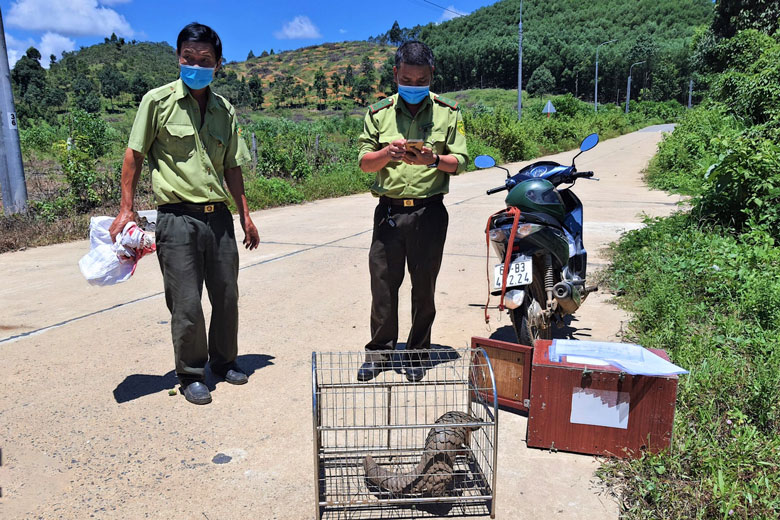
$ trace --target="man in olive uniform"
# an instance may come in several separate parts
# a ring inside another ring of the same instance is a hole
[[[398,49],[393,70],[398,93],[369,107],[359,141],[359,163],[362,171],[378,173],[371,192],[380,199],[374,214],[374,226],[369,258],[372,297],[371,316],[371,340],[366,346],[366,358],[357,375],[359,381],[368,381],[390,366],[386,356],[375,351],[395,349],[398,336],[398,293],[407,263],[412,283],[412,323],[405,349],[426,351],[431,345],[431,330],[435,315],[434,295],[436,279],[440,268],[448,223],[448,215],[442,199],[448,191],[450,176],[464,171],[468,158],[462,118],[456,102],[433,94],[429,90],[434,70],[434,58],[430,49],[422,42],[407,42]],[[427,353],[404,356],[404,368],[408,381],[418,382],[425,376]],[[421,141],[419,150],[413,146]]]
[[[110,228],[112,239],[134,218],[133,201],[144,158],[148,157],[158,212],[156,227],[157,254],[163,278],[167,306],[170,310],[176,369],[186,400],[196,404],[211,403],[211,395],[204,381],[206,362],[210,362],[212,372],[233,384],[247,383],[247,375],[236,365],[238,318],[238,255],[232,216],[226,204],[229,192],[235,202],[245,236],[243,243],[250,250],[257,247],[260,238],[248,211],[241,169],[250,159],[246,145],[240,136],[235,110],[226,99],[214,93],[208,86],[222,61],[222,44],[217,34],[207,26],[194,23],[183,28],[177,39],[177,54],[180,66],[180,79],[148,92],[142,100],[132,129],[122,168],[122,194],[119,214]],[[213,312],[207,338],[201,299],[204,280]]]

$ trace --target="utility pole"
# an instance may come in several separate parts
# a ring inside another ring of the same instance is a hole
[[[599,48],[603,45],[615,42],[618,39],[614,39],[600,43],[597,47],[596,53],[595,70],[595,80],[594,101],[594,111],[597,112],[598,108],[598,58]]]
[[[520,15],[518,27],[519,44],[518,67],[518,100],[517,104],[518,112],[518,120],[520,120],[522,116],[522,41],[523,37],[522,18],[522,0],[520,2]]]
[[[637,62],[631,65],[629,71],[629,75],[627,81],[627,91],[626,100],[625,113],[628,114],[629,112],[629,104],[631,92],[632,74],[632,70],[633,66],[645,63],[645,61],[640,61],[642,62]]]
[[[688,108],[690,109],[692,106],[692,99],[693,83],[693,79],[690,79],[689,85],[688,102]]]
[[[0,14],[0,133],[3,137],[0,141],[0,170],[0,186],[2,190],[3,208],[5,214],[12,214],[26,211],[27,203],[27,192],[19,140],[18,125],[14,104],[10,76],[10,72],[1,11]]]

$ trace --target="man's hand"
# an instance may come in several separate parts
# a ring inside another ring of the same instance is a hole
[[[401,161],[405,157],[406,151],[405,147],[406,139],[398,139],[390,143],[386,148],[388,157],[390,161],[396,162]]]
[[[405,154],[402,159],[405,163],[413,165],[427,165],[435,162],[435,157],[431,148],[423,147],[421,151],[412,148],[405,150]]]
[[[246,217],[241,219],[241,224],[245,234],[244,238],[243,243],[247,249],[252,250],[257,248],[260,242],[259,233],[250,216]]]
[[[119,214],[114,220],[110,226],[109,231],[112,242],[116,242],[116,237],[122,232],[125,226],[128,222],[135,221],[136,215],[134,211],[130,210],[120,210]]]

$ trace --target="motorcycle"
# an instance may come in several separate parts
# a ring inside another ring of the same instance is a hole
[[[595,147],[599,139],[595,132],[584,139],[570,166],[565,166],[552,161],[539,161],[528,165],[512,176],[506,168],[507,177],[503,186],[487,190],[488,195],[507,190],[506,209],[491,215],[486,226],[486,243],[491,244],[502,263],[495,265],[491,278],[488,266],[488,280],[491,287],[490,295],[501,295],[499,310],[508,309],[519,344],[533,346],[535,339],[551,339],[553,323],[563,327],[565,316],[573,314],[581,305],[589,293],[598,290],[598,286],[586,286],[587,252],[583,244],[583,204],[571,189],[578,178],[597,180],[592,171],[578,172],[575,165],[576,157]],[[497,166],[495,160],[489,155],[480,155],[474,159],[475,166],[481,169]],[[571,185],[563,189],[557,188],[563,184]]]

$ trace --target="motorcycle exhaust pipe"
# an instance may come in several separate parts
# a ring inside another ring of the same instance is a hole
[[[577,310],[581,303],[581,298],[580,293],[570,282],[562,281],[553,286],[553,294],[558,304],[565,314],[572,314]]]

